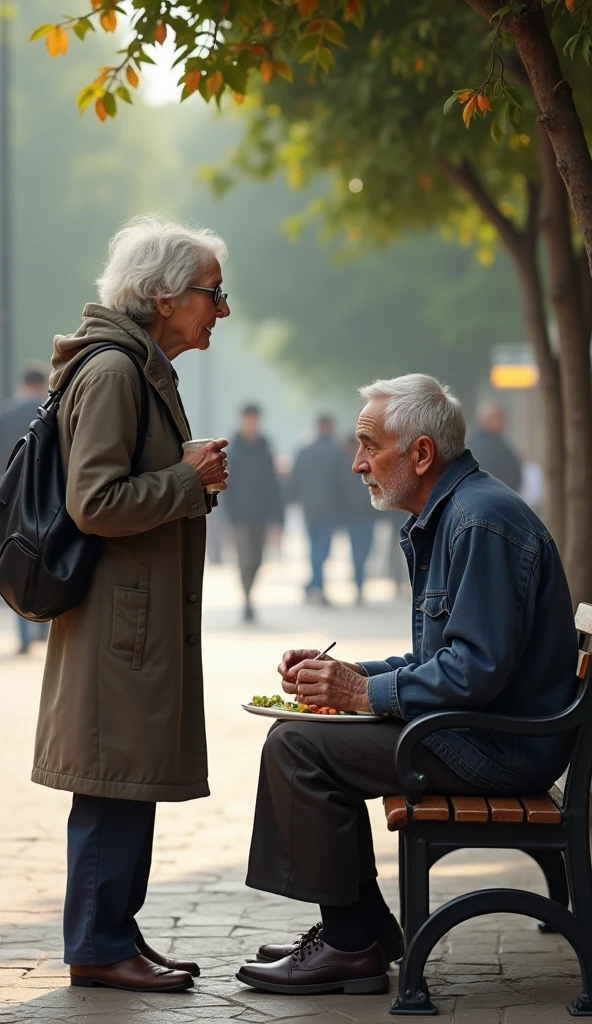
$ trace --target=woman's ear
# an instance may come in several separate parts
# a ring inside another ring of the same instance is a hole
[[[156,298],[156,309],[159,314],[166,318],[170,317],[173,311],[173,304],[171,298],[162,297]]]

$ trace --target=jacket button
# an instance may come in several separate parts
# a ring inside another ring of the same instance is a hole
[[[195,603],[198,599],[197,594],[193,593],[188,594],[188,601],[192,603]]]
[[[187,637],[187,641],[189,645],[195,645],[197,642],[197,637],[192,634]]]

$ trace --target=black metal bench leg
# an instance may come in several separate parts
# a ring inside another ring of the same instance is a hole
[[[400,830],[398,834],[398,853],[399,875],[399,920],[402,928],[405,929],[405,887],[406,883],[405,860],[405,851],[404,830]]]
[[[567,870],[567,875],[573,913],[578,920],[592,932],[592,867],[589,840],[589,824],[586,815],[582,815],[581,819],[570,822],[569,836],[565,854]]]
[[[565,907],[569,907],[569,892],[565,861],[561,850],[529,848],[521,849],[538,863],[545,876],[548,890],[549,898]],[[557,929],[545,922],[539,922],[539,930],[544,933],[555,933]]]
[[[573,1016],[592,1017],[592,932],[566,908],[538,894],[513,889],[487,889],[458,897],[437,910],[421,926],[411,941],[400,970],[398,995],[388,1008],[391,1015],[434,1015],[439,1011],[431,1001],[423,976],[425,964],[436,943],[455,926],[469,919],[491,913],[515,913],[547,921],[569,941],[578,957],[582,973],[583,991],[567,1008]]]
[[[405,941],[407,947],[420,926],[429,918],[429,870],[428,847],[426,839],[420,834],[416,834],[416,829],[409,827],[404,830],[403,841],[405,846],[404,859],[405,895],[404,899],[405,911]]]

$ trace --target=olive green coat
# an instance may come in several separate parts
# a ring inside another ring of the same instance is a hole
[[[131,359],[116,351],[101,353],[85,365],[66,392],[59,411],[60,446],[67,479],[66,509],[83,532],[103,537],[101,554],[83,603],[52,622],[42,691],[32,781],[51,787],[94,796],[155,801],[177,801],[208,795],[200,630],[205,539],[206,498],[196,472],[181,460],[181,442],[192,435],[174,382],[148,335],[127,317],[99,305],[86,305],[82,325],[75,335],[55,338],[51,385],[55,390],[92,347],[112,341],[134,353],[143,367],[150,397],[148,434],[136,476],[129,475],[140,410],[140,377]]]

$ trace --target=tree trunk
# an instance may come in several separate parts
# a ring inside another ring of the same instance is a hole
[[[543,464],[546,486],[545,504],[543,518],[559,549],[563,550],[565,534],[564,470],[563,418],[559,366],[550,343],[542,281],[537,259],[538,217],[538,189],[532,182],[529,188],[529,202],[526,228],[522,233],[503,215],[484,190],[483,186],[468,163],[457,166],[441,159],[441,167],[469,196],[495,228],[515,264],[521,292],[527,336],[533,350],[539,371],[544,411],[543,424]]]
[[[556,156],[558,169],[565,184],[582,236],[592,274],[592,159],[581,122],[574,103],[571,88],[563,76],[558,55],[550,35],[540,0],[524,0],[520,15],[508,15],[504,20],[504,27],[512,36],[528,77],[540,111],[539,119],[548,134]],[[504,0],[467,0],[477,12],[489,19],[504,6]]]
[[[590,478],[592,463],[592,394],[590,352],[590,334],[583,304],[582,281],[573,245],[568,197],[557,167],[553,150],[545,132],[541,128],[538,133],[543,199],[541,226],[546,243],[549,272],[549,292],[558,328],[563,404],[563,415],[566,459],[565,467],[566,537],[564,561],[575,605],[592,598],[592,559],[581,556],[592,549],[592,490]]]

